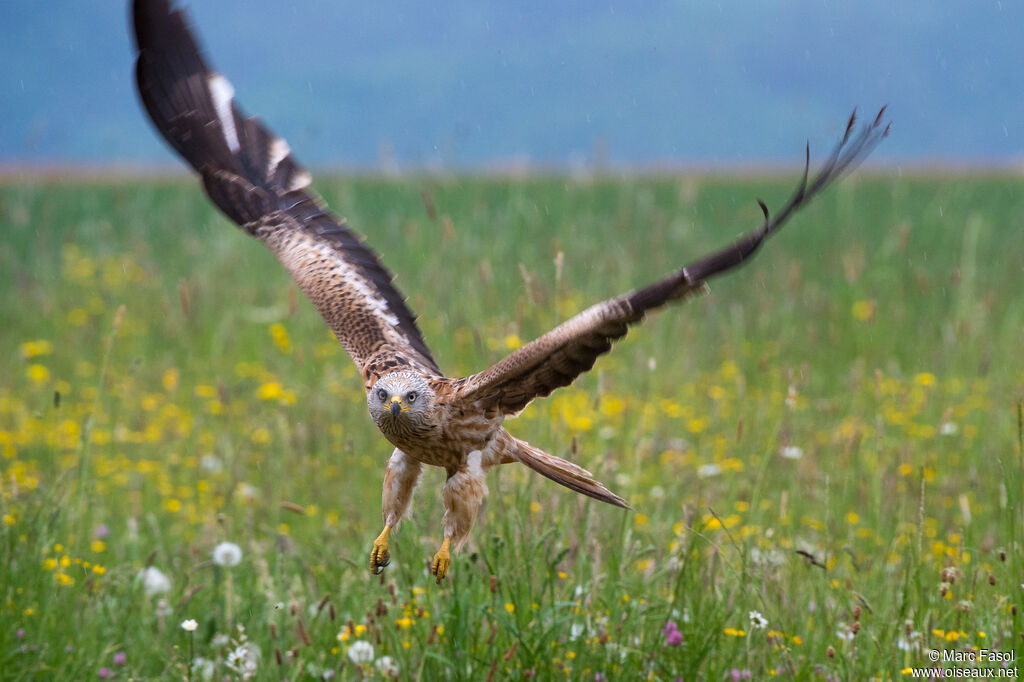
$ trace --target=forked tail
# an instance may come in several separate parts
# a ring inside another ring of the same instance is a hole
[[[593,477],[591,473],[571,462],[543,451],[522,440],[515,439],[516,448],[515,459],[540,474],[572,490],[609,504],[628,509],[630,508],[624,499],[613,493]]]

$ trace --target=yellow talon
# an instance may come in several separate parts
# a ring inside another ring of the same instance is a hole
[[[370,571],[375,575],[379,575],[390,562],[390,555],[388,547],[388,537],[392,526],[385,525],[384,529],[374,542],[370,557]]]
[[[431,573],[436,576],[436,584],[440,584],[442,580],[446,576],[448,568],[450,564],[450,554],[449,549],[451,542],[451,538],[445,537],[439,550],[434,556],[431,566]]]

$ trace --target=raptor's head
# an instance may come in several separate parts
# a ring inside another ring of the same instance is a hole
[[[421,375],[410,372],[396,372],[387,375],[378,380],[367,394],[368,407],[373,420],[385,435],[413,434],[427,427],[431,421],[430,416],[434,403],[435,395],[426,378]]]

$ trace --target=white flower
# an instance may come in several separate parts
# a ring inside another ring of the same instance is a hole
[[[226,661],[226,665],[232,670],[240,674],[243,680],[251,679],[256,673],[261,655],[260,649],[255,643],[244,641],[228,654]]]
[[[956,423],[947,421],[941,424],[938,432],[942,435],[948,435],[946,436],[955,435],[958,431],[958,427]]]
[[[783,458],[794,460],[799,459],[803,456],[803,450],[798,446],[789,445],[781,448],[780,453]]]
[[[398,664],[391,656],[384,656],[376,661],[376,668],[386,677],[398,676],[399,668]]]
[[[215,668],[215,661],[198,656],[192,661],[192,670],[195,677],[205,682],[213,679]]]
[[[155,612],[158,617],[165,617],[169,616],[173,613],[173,609],[165,598],[160,598],[157,603],[156,607]]]
[[[721,472],[721,467],[717,464],[711,463],[700,466],[697,471],[698,477],[705,478],[717,475]]]
[[[150,566],[140,571],[137,575],[137,581],[142,582],[144,590],[147,595],[154,595],[169,592],[171,588],[171,584],[169,579],[165,574],[155,567]]]
[[[196,630],[198,626],[196,619],[187,619],[181,623],[181,628],[188,632],[192,632]]]
[[[908,652],[918,650],[921,645],[922,636],[920,632],[913,631],[905,636],[898,637],[897,645],[900,650]]]
[[[236,489],[236,494],[245,501],[253,501],[259,497],[259,490],[251,484],[247,482],[240,482]]]
[[[201,457],[200,462],[200,469],[211,472],[219,472],[223,470],[223,462],[216,455],[206,454]]]
[[[237,544],[229,542],[220,542],[214,549],[212,554],[214,563],[220,566],[233,567],[238,565],[242,558],[242,550]]]
[[[368,642],[360,640],[352,644],[348,651],[348,656],[351,661],[358,665],[370,664],[374,659],[374,652],[372,644]]]
[[[752,629],[763,629],[768,625],[768,621],[759,611],[753,610],[748,613]]]

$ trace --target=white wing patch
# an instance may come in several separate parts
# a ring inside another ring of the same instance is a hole
[[[232,102],[235,92],[230,82],[223,76],[219,74],[214,74],[208,77],[207,82],[211,98],[224,133],[225,140],[229,148],[234,154],[240,150],[240,144],[235,124],[232,108]]]
[[[308,171],[302,170],[292,176],[287,187],[286,186],[287,191],[295,191],[306,187],[310,185],[312,181],[312,176]]]
[[[278,166],[292,151],[286,141],[280,138],[275,138],[271,144],[268,155],[268,164],[267,177],[271,177],[276,171]]]

